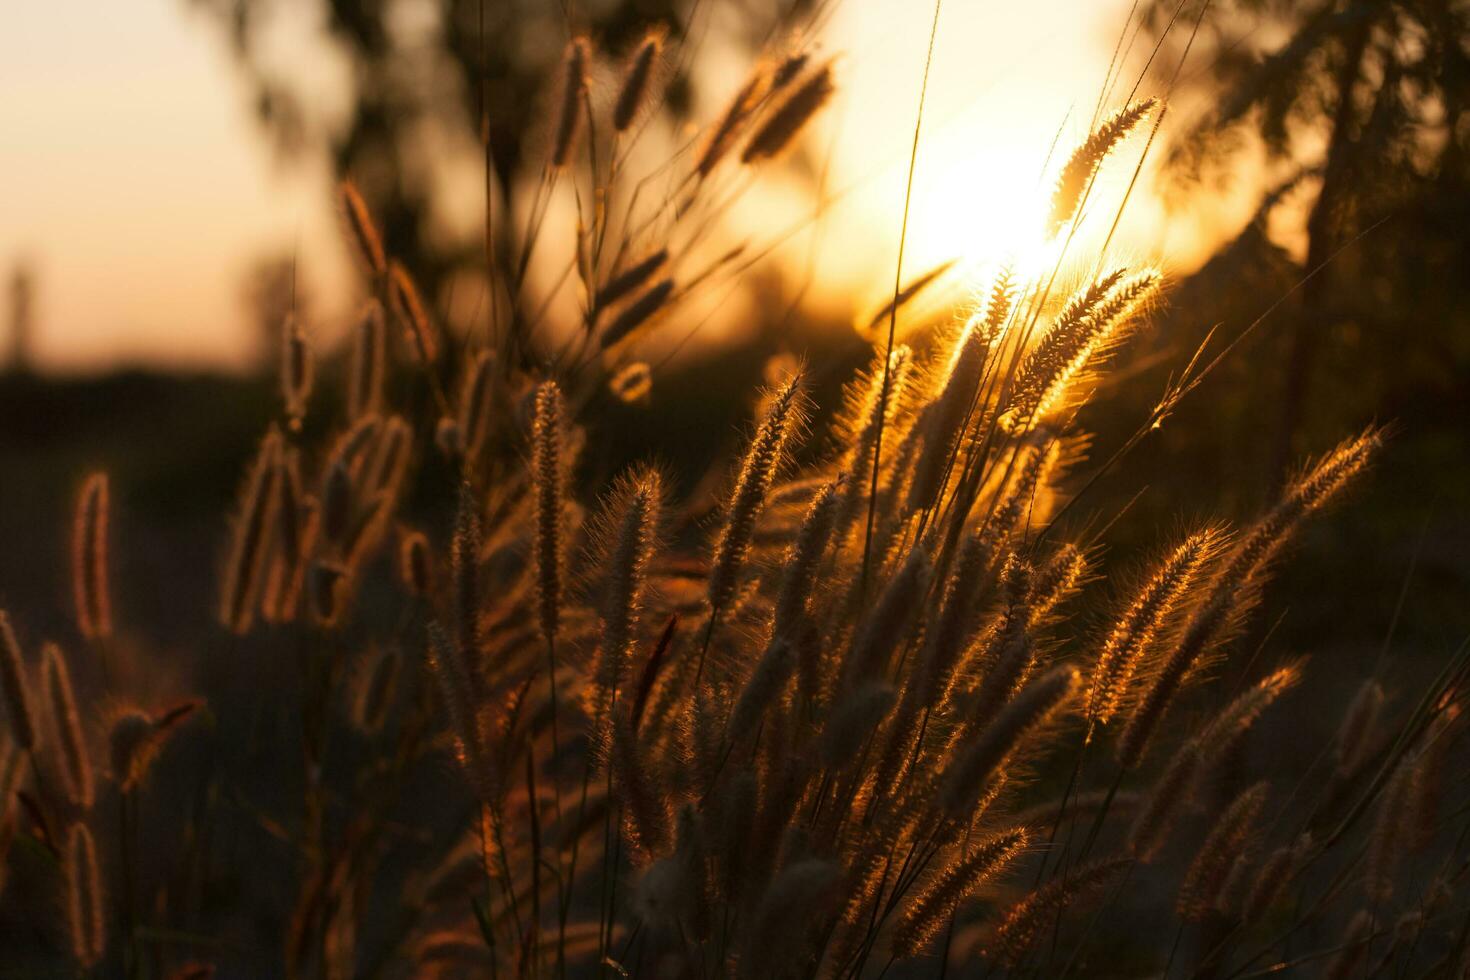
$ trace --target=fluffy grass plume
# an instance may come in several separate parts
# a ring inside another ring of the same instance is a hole
[[[896,925],[893,942],[895,952],[902,956],[911,956],[920,951],[945,924],[958,906],[1026,849],[1031,838],[1024,828],[1015,828],[998,833],[971,846],[968,854],[958,859],[917,896]]]
[[[220,621],[232,631],[240,635],[248,631],[254,614],[256,601],[263,584],[269,534],[280,500],[280,470],[277,464],[282,450],[282,440],[278,431],[272,429],[262,443],[246,482],[226,562],[219,609]]]
[[[1324,505],[1366,468],[1382,441],[1381,433],[1371,430],[1340,445],[1289,486],[1278,503],[1242,536],[1213,582],[1211,588],[1145,694],[1121,736],[1121,757],[1127,765],[1136,764],[1146,750],[1152,735],[1185,678],[1205,654],[1212,641],[1229,626],[1230,619],[1269,562],[1284,546],[1305,518]]]
[[[553,168],[565,168],[570,161],[582,128],[583,100],[586,96],[589,46],[584,38],[574,38],[567,46],[563,59],[561,96],[557,106],[550,163]]]
[[[770,113],[760,127],[753,133],[742,154],[742,161],[747,164],[779,155],[796,137],[801,130],[830,98],[834,90],[831,67],[829,63],[820,67],[791,91],[789,95]]]
[[[656,64],[664,45],[665,35],[663,30],[656,28],[648,31],[635,49],[627,64],[612,114],[613,128],[621,134],[631,127],[645,101]]]
[[[66,791],[71,803],[83,810],[90,809],[94,799],[93,774],[87,742],[72,685],[70,673],[61,649],[52,642],[42,649],[42,680],[46,706],[59,753]]]
[[[1134,437],[1091,444],[1085,425],[1146,362],[1113,363],[1146,328],[1160,274],[1077,246],[1046,270],[1017,265],[970,284],[965,260],[899,280],[882,322],[903,314],[902,337],[880,349],[859,316],[846,348],[795,369],[805,332],[780,333],[748,440],[703,436],[702,475],[605,426],[637,417],[650,433],[696,418],[665,379],[685,335],[765,247],[759,239],[707,247],[747,188],[767,178],[833,96],[834,75],[813,37],[782,38],[712,117],[663,127],[658,72],[691,63],[684,26],[641,34],[617,61],[576,38],[548,92],[546,168],[491,191],[480,320],[466,324],[464,296],[434,280],[437,323],[406,268],[421,256],[390,254],[355,186],[338,191],[367,306],[338,354],[287,322],[280,382],[229,528],[210,634],[183,636],[184,610],[155,649],[141,628],[111,637],[108,485],[99,473],[82,486],[70,536],[78,630],[108,662],[42,649],[33,679],[8,618],[0,614],[0,832],[6,937],[44,935],[64,897],[69,941],[35,947],[36,971],[123,974],[280,964],[288,975],[577,977],[603,971],[686,977],[1064,976],[1109,969],[1219,977],[1325,964],[1340,953],[1389,976],[1449,975],[1463,946],[1464,739],[1470,653],[1451,654],[1416,680],[1389,656],[1356,698],[1324,696],[1348,661],[1329,649],[1295,660],[1265,628],[1251,656],[1224,662],[1299,527],[1364,472],[1383,439],[1372,429],[1315,461],[1254,519],[1201,518],[1174,536],[1113,512],[1097,485],[1131,489],[1133,450],[1209,368],[1190,363]],[[1058,236],[1105,208],[1094,177],[1156,105],[1147,98],[1118,110],[1062,165],[1046,230]],[[1320,730],[1286,709],[1344,714]],[[1338,942],[1357,901],[1373,916]],[[552,253],[568,257],[560,281],[543,274]],[[1266,817],[1265,786],[1282,787],[1278,812]],[[948,297],[971,285],[975,299],[948,310]],[[666,159],[644,139],[674,136]],[[1207,513],[1210,499],[1166,503]]]
[[[1158,106],[1157,100],[1151,98],[1131,103],[1117,110],[1107,117],[1072,154],[1061,170],[1053,195],[1047,229],[1049,235],[1055,236],[1062,227],[1074,218],[1102,161],[1118,143]]]
[[[387,260],[383,244],[370,212],[355,183],[350,180],[343,180],[338,187],[339,202],[348,232],[348,239],[358,260],[369,275],[376,280],[381,280],[387,275]]]
[[[801,380],[799,376],[789,380],[774,393],[741,464],[714,551],[714,556],[708,580],[708,600],[716,616],[726,608],[737,587],[737,578],[749,549],[756,522],[783,459],[789,434],[801,421]]]
[[[86,825],[78,823],[71,828],[65,850],[66,915],[72,957],[80,967],[91,969],[101,961],[106,951],[107,942],[105,912],[106,906],[93,837]]]
[[[110,514],[109,485],[107,473],[97,471],[86,478],[78,496],[73,523],[71,557],[73,592],[79,631],[89,640],[107,639],[112,634],[112,610],[109,565],[108,533]]]
[[[438,340],[417,286],[406,268],[395,260],[390,264],[387,291],[389,306],[402,334],[406,338],[415,354],[425,363],[433,363],[438,358]]]

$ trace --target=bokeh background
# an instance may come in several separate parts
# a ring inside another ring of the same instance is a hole
[[[64,540],[72,493],[86,469],[105,466],[112,475],[122,621],[183,658],[206,625],[228,508],[244,461],[273,407],[273,366],[282,314],[294,305],[321,357],[333,357],[359,299],[333,202],[336,180],[351,174],[446,325],[468,332],[484,314],[485,127],[491,149],[490,199],[511,209],[538,173],[550,79],[570,32],[588,33],[605,52],[625,52],[650,22],[667,24],[672,40],[664,106],[649,138],[655,149],[675,145],[729,97],[752,59],[804,47],[837,59],[838,97],[779,171],[753,188],[716,234],[771,252],[710,306],[692,342],[667,345],[648,405],[610,407],[593,429],[609,460],[652,452],[690,480],[737,433],[768,357],[801,355],[835,379],[866,350],[860,325],[892,285],[915,109],[929,40],[929,11],[904,0],[615,0],[569,5],[533,0],[125,0],[104,4],[10,4],[0,15],[0,256],[4,274],[0,388],[0,606],[25,609],[36,633],[63,632],[67,614]],[[1151,544],[1186,517],[1251,513],[1294,463],[1375,419],[1396,431],[1377,477],[1333,519],[1317,526],[1278,583],[1260,636],[1279,648],[1343,661],[1342,696],[1382,651],[1423,672],[1460,641],[1470,620],[1470,466],[1465,419],[1470,401],[1470,12],[1453,0],[1039,0],[1023,5],[950,2],[938,22],[904,263],[910,271],[958,260],[930,316],[966,301],[997,262],[1030,260],[1054,152],[1083,138],[1097,106],[1170,90],[1170,114],[1130,190],[1143,141],[1104,180],[1104,197],[1129,203],[1109,246],[1114,254],[1168,270],[1168,300],[1089,419],[1098,460],[1122,444],[1208,336],[1207,358],[1230,351],[1172,417],[1087,492],[1086,519],[1112,522],[1118,554]],[[552,306],[575,303],[547,272],[531,279]]]

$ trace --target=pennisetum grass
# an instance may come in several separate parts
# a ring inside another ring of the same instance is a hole
[[[72,827],[67,843],[65,856],[66,904],[71,956],[80,967],[89,968],[96,966],[105,955],[107,940],[104,913],[105,905],[94,840],[86,825],[78,823]]]
[[[958,858],[935,879],[924,891],[913,898],[912,903],[895,927],[893,945],[895,953],[901,956],[911,956],[921,951],[940,929],[959,904],[1002,870],[1025,850],[1030,839],[1025,828],[1012,828],[972,845],[968,854]]]
[[[834,90],[831,64],[820,67],[793,89],[779,105],[774,108],[752,135],[742,154],[742,161],[747,164],[777,156],[791,143],[802,129],[830,98]]]
[[[645,102],[657,62],[664,46],[665,32],[661,29],[655,28],[648,31],[638,45],[629,59],[613,109],[612,120],[614,130],[622,134],[632,126]]]
[[[711,625],[725,611],[738,586],[738,577],[750,548],[756,523],[786,451],[789,434],[801,422],[800,376],[790,380],[775,393],[742,462],[717,541],[708,580],[708,601],[711,611]]]
[[[348,366],[347,397],[347,416],[354,421],[374,416],[377,412],[381,402],[386,366],[386,330],[382,304],[375,299],[368,302],[359,316],[352,334],[350,362]]]
[[[1273,557],[1282,549],[1305,517],[1325,504],[1365,468],[1383,438],[1372,430],[1344,443],[1290,486],[1276,506],[1244,534],[1217,575],[1174,649],[1165,660],[1124,731],[1120,743],[1123,762],[1136,765],[1181,684],[1249,598],[1250,590]]]
[[[282,449],[280,433],[272,429],[262,443],[246,483],[227,559],[220,604],[220,621],[234,633],[243,634],[250,628],[255,604],[263,583],[269,533],[280,501],[280,471],[277,465]]]
[[[347,237],[357,258],[366,272],[373,280],[380,281],[386,277],[388,269],[386,253],[376,225],[366,204],[355,183],[350,180],[343,180],[339,186],[339,202],[348,233]]]
[[[21,648],[8,615],[4,610],[0,610],[0,686],[3,690],[9,732],[19,747],[34,753],[40,744],[40,731],[27,669]]]
[[[71,951],[82,966],[144,965],[147,950],[187,936],[192,955],[233,957],[228,894],[252,894],[250,860],[227,865],[225,839],[283,848],[270,867],[297,890],[287,912],[250,907],[285,943],[294,976],[480,976],[881,977],[892,960],[915,960],[914,974],[1062,976],[1127,942],[1142,975],[1183,974],[1239,980],[1299,954],[1298,936],[1333,937],[1346,969],[1362,966],[1377,917],[1420,913],[1388,953],[1397,976],[1464,949],[1463,903],[1439,913],[1419,879],[1436,844],[1445,876],[1463,875],[1464,780],[1457,781],[1470,653],[1455,654],[1422,697],[1399,704],[1376,677],[1346,709],[1336,740],[1263,716],[1289,688],[1311,689],[1333,652],[1280,663],[1268,639],[1223,693],[1211,676],[1300,526],[1361,477],[1385,440],[1375,427],[1309,466],[1255,521],[1195,523],[1126,576],[1104,532],[1071,518],[1087,500],[1082,407],[1107,393],[1108,356],[1145,328],[1161,274],[1093,254],[1070,295],[1051,292],[1075,270],[1001,271],[946,328],[920,319],[908,297],[936,297],[961,266],[946,264],[898,289],[882,318],[907,327],[889,351],[869,350],[820,439],[806,439],[827,371],[792,372],[763,398],[750,442],[714,465],[734,480],[716,508],[645,463],[611,474],[592,408],[611,395],[636,411],[662,411],[651,342],[736,266],[743,244],[701,272],[693,245],[835,98],[833,66],[800,49],[757,65],[701,134],[654,172],[669,194],[637,193],[637,146],[663,96],[654,76],[677,35],[651,31],[629,51],[604,94],[590,38],[566,46],[542,171],[522,236],[497,212],[486,230],[513,240],[519,261],[491,263],[490,329],[459,335],[453,318],[433,319],[401,257],[388,252],[362,193],[344,181],[339,202],[370,300],[349,334],[341,409],[327,409],[331,384],[308,399],[313,368],[302,328],[288,322],[281,371],[285,416],[268,429],[246,474],[220,577],[215,614],[256,687],[185,700],[164,709],[111,684],[90,704],[91,677],[46,646],[39,703],[9,617],[0,612],[0,683],[13,751],[0,752],[0,827],[66,897]],[[117,792],[128,828],[150,827],[192,778],[187,834],[145,882],[125,852],[116,894],[151,898],[109,949],[97,848],[76,813]],[[107,483],[100,473],[83,484],[72,531],[72,589],[83,638],[110,636]],[[1110,115],[1058,169],[1047,227],[1053,237],[1088,220],[1109,154],[1161,104],[1142,98]],[[584,301],[569,324],[526,280],[550,195],[565,192],[579,211],[568,274]],[[1310,742],[1325,762],[1284,798],[1316,809],[1266,812],[1266,786],[1284,786],[1282,740]],[[92,773],[86,734],[96,716],[107,737],[108,771]],[[1157,424],[1200,377],[1192,365],[1148,422]],[[267,666],[295,650],[299,690]],[[1365,898],[1374,911],[1353,920],[1342,896]],[[258,699],[253,722],[233,717],[232,703]],[[1138,926],[1103,937],[1102,913]],[[190,716],[192,744],[164,752]],[[384,309],[407,343],[386,344]]]
[[[389,266],[387,291],[389,307],[402,333],[418,357],[426,364],[432,364],[438,357],[438,340],[417,286],[406,268],[395,260]]]
[[[93,777],[89,753],[66,661],[59,647],[48,643],[43,649],[42,662],[43,688],[52,730],[56,737],[67,794],[72,804],[82,810],[90,809],[94,799]]]
[[[557,109],[553,141],[550,157],[550,165],[554,168],[565,168],[570,161],[582,128],[583,108],[587,85],[589,46],[584,38],[575,38],[568,45],[563,60],[563,72],[561,96]]]
[[[72,572],[74,600],[76,605],[78,627],[83,636],[90,640],[108,639],[112,632],[111,591],[109,572],[108,529],[110,516],[109,483],[106,473],[99,472],[90,475],[83,484],[76,507],[72,538]]]

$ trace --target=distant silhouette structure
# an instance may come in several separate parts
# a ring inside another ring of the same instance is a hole
[[[30,373],[32,362],[33,323],[34,317],[34,270],[26,260],[20,259],[14,263],[9,280],[10,353],[7,362],[8,369],[16,374]]]

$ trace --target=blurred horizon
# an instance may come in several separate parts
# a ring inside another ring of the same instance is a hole
[[[0,148],[0,272],[24,265],[33,279],[30,367],[49,373],[88,373],[127,367],[246,370],[260,363],[263,336],[247,297],[248,275],[263,261],[294,257],[302,293],[312,298],[311,328],[324,344],[335,342],[355,304],[354,280],[334,211],[331,166],[318,147],[288,159],[276,153],[252,108],[250,91],[216,26],[183,0],[138,0],[85,10],[64,5],[30,5],[15,11],[0,45],[0,130],[12,134]],[[1043,168],[1054,140],[1062,147],[1083,137],[1128,5],[1117,0],[1091,5],[1052,1],[1020,11],[952,5],[944,10],[935,48],[905,261],[906,278],[949,258],[978,266],[1008,258],[1044,199]],[[818,53],[837,58],[838,96],[811,134],[829,204],[816,226],[819,241],[797,234],[772,257],[794,278],[812,277],[807,302],[832,319],[850,319],[882,299],[881,283],[893,266],[915,106],[929,32],[928,10],[887,0],[841,6],[816,40]],[[1188,273],[1247,221],[1252,203],[1243,195],[1196,195],[1190,212],[1165,221],[1162,203],[1146,178],[1133,196],[1113,249]],[[289,7],[270,24],[272,65],[311,87],[310,125],[331,128],[349,97],[346,66],[304,8]],[[787,181],[769,181],[729,219],[733,230],[755,238],[811,220],[812,192]],[[739,83],[741,58],[722,56],[717,38],[705,40],[698,58],[708,96],[718,102]],[[484,209],[480,189],[468,179],[452,187],[454,224],[475,228]],[[854,236],[874,246],[861,250],[817,247]],[[1115,195],[1131,174],[1131,162],[1109,177]],[[12,347],[9,322],[0,327],[0,351]]]

